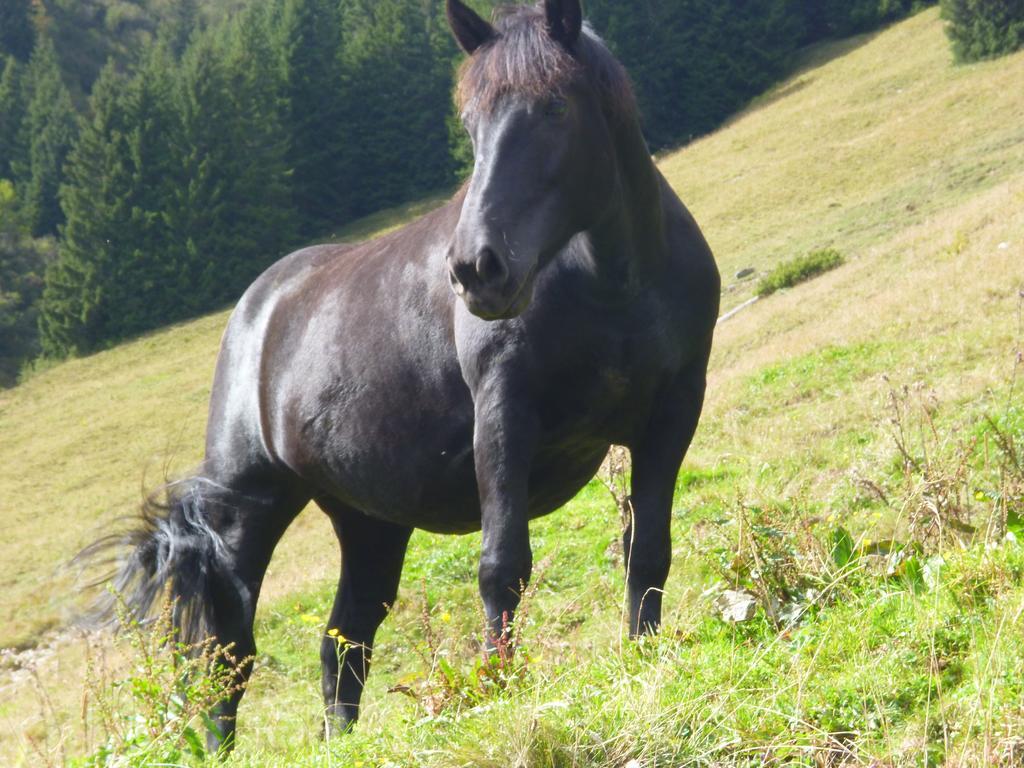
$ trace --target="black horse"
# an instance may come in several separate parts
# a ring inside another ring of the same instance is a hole
[[[232,315],[223,339],[211,397],[204,462],[194,475],[168,487],[166,504],[148,506],[136,530],[115,542],[131,546],[113,582],[140,616],[148,614],[166,589],[177,601],[176,620],[185,641],[213,637],[243,657],[254,653],[253,621],[259,590],[275,544],[311,498],[329,515],[341,546],[341,577],[329,623],[352,642],[341,668],[334,638],[324,636],[322,688],[329,721],[343,729],[355,721],[376,630],[395,599],[408,540],[414,527],[442,533],[483,532],[478,578],[492,644],[500,643],[532,570],[528,522],[561,506],[592,478],[613,442],[631,449],[633,523],[625,535],[631,635],[656,630],[670,561],[670,511],[677,474],[701,413],[721,282],[711,253],[695,221],[651,162],[627,75],[599,39],[583,26],[579,0],[545,0],[540,5],[505,8],[489,24],[457,0],[448,0],[448,20],[461,47],[470,55],[460,74],[457,96],[476,156],[472,178],[450,203],[399,231],[360,245],[323,245],[294,252],[271,267],[249,288]],[[240,692],[218,709],[222,733],[210,735],[212,745],[232,739]]]

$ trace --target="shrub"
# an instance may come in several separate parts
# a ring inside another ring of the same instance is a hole
[[[413,700],[426,717],[431,718],[481,705],[506,691],[510,691],[528,679],[530,657],[523,644],[523,628],[527,624],[531,607],[545,572],[551,565],[551,558],[546,558],[540,563],[529,587],[523,585],[522,598],[513,623],[506,624],[493,652],[485,652],[477,657],[470,668],[452,663],[449,659],[450,651],[435,624],[433,611],[428,601],[425,584],[421,585],[421,600],[419,614],[420,639],[412,638],[412,645],[423,661],[424,673],[407,675],[402,681],[388,689],[389,693],[403,694]],[[445,612],[441,621],[449,622],[450,618]]]
[[[156,622],[144,625],[132,619],[119,597],[118,614],[122,631],[118,643],[132,663],[131,671],[125,677],[113,678],[103,656],[88,661],[82,715],[87,741],[97,735],[99,744],[89,743],[90,753],[69,763],[76,768],[140,768],[153,765],[178,765],[200,763],[213,756],[204,745],[204,731],[217,727],[208,714],[218,703],[229,698],[243,688],[242,669],[253,662],[251,657],[240,659],[232,655],[232,646],[221,646],[211,639],[191,645],[178,641],[172,622],[173,603],[168,600]]]
[[[1024,47],[1024,0],[941,0],[942,16],[948,21],[947,30],[957,62],[971,62],[1001,56]]]
[[[807,255],[790,260],[779,265],[764,276],[759,283],[757,289],[758,296],[765,297],[779,290],[791,287],[837,267],[843,263],[843,258],[836,250],[826,249],[813,252]]]

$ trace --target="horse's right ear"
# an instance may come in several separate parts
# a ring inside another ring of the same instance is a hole
[[[468,54],[472,54],[482,45],[497,36],[494,28],[460,0],[447,0],[446,10],[449,24],[460,47]]]

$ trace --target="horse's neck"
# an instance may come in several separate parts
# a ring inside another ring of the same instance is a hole
[[[603,290],[619,294],[624,298],[637,292],[646,281],[655,279],[665,250],[661,182],[638,124],[633,121],[617,129],[616,141],[619,182],[616,198],[601,222],[586,234],[589,250]]]

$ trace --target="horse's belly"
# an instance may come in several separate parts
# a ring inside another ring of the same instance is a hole
[[[292,410],[291,424],[301,425],[288,453],[290,466],[330,496],[369,515],[399,524],[441,532],[468,532],[480,529],[481,517],[473,454],[474,408],[471,396],[456,365],[438,375],[425,377],[426,366],[400,377],[384,370],[376,379],[365,372],[358,386],[328,382],[317,389],[325,394],[311,402],[302,402]],[[553,400],[544,404],[561,415],[541,414],[545,432],[531,465],[528,484],[529,514],[532,518],[551,512],[571,499],[594,475],[613,437],[608,430],[610,413],[622,408],[604,384],[600,391],[578,403]],[[356,381],[355,374],[336,377],[338,381]]]
[[[607,444],[591,443],[586,445],[542,447],[532,463],[528,484],[528,516],[532,519],[546,515],[560,508],[573,498],[596,473],[608,449]],[[462,533],[480,530],[481,516],[478,491],[474,476],[462,476],[462,483],[437,483],[427,480],[423,501],[416,513],[415,527],[439,533]],[[463,470],[449,467],[440,475],[452,479]]]
[[[531,468],[529,493],[530,503],[529,515],[533,518],[548,514],[570,501],[596,474],[609,448],[609,444],[601,440],[576,440],[571,443],[564,443],[542,447],[538,453]]]
[[[375,427],[363,430],[338,430],[329,444],[310,451],[320,459],[305,474],[313,476],[328,494],[369,515],[398,524],[444,532],[468,532],[480,528],[480,516],[472,449],[472,412],[462,418],[458,413],[450,413],[447,418],[427,423],[421,418],[410,424],[403,419],[378,421]]]
[[[481,529],[481,515],[472,448],[472,424],[457,434],[440,426],[404,443],[408,449],[404,454],[393,454],[370,447],[329,463],[330,468],[320,480],[330,494],[367,514],[398,524],[440,533],[467,533]],[[594,476],[609,446],[605,442],[575,440],[570,443],[542,445],[532,462],[528,484],[529,504],[528,513],[531,519],[545,515],[564,505]]]

